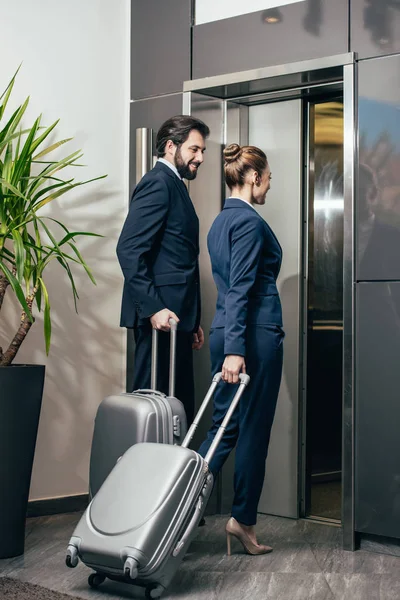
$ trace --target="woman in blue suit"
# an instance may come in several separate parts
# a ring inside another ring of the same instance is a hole
[[[214,399],[213,423],[199,451],[201,455],[205,456],[232,400],[233,390],[229,384],[237,384],[239,374],[247,372],[250,376],[250,383],[210,464],[211,470],[216,477],[232,449],[236,446],[233,507],[226,529],[229,555],[232,535],[238,539],[248,554],[264,554],[273,550],[269,546],[258,544],[254,527],[257,519],[257,509],[264,481],[265,465],[282,373],[283,347],[282,310],[276,283],[282,261],[282,252],[279,242],[266,222],[255,210],[254,205],[263,205],[270,186],[271,174],[266,155],[259,148],[232,144],[224,150],[226,182],[231,192],[222,211],[215,220],[208,235],[208,246],[214,279],[218,292],[216,311],[210,334],[210,349],[213,375],[221,370],[224,383],[217,388]]]

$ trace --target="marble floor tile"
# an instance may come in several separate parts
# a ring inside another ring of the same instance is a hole
[[[225,546],[197,541],[193,542],[181,567],[187,571],[246,572],[246,571],[272,573],[270,572],[319,573],[321,570],[309,544],[277,544],[272,553],[259,556],[252,556],[245,554],[243,547],[234,539],[232,549],[233,555],[227,556]]]
[[[262,556],[247,556],[238,543],[234,543],[232,557],[227,557],[224,530],[227,516],[215,516],[206,518],[207,525],[199,531],[163,600],[400,600],[400,557],[361,551],[352,553],[341,550],[341,529],[306,521],[298,521],[260,515],[258,526],[259,539],[273,545],[275,552]],[[74,514],[28,519],[26,531],[26,550],[23,556],[0,561],[0,576],[10,576],[87,600],[142,600],[145,592],[137,587],[105,581],[98,590],[90,589],[86,580],[92,571],[81,564],[75,569],[65,567],[65,554],[68,541],[81,515]]]
[[[364,551],[348,552],[340,548],[333,548],[328,546],[311,544],[312,551],[321,570],[325,573],[360,574],[387,574],[400,573],[400,557],[395,557],[390,555],[376,554]]]
[[[334,600],[334,597],[328,584],[325,578],[322,574],[310,574],[306,573],[302,574],[274,573],[271,576],[265,600]]]
[[[220,594],[223,578],[222,574],[216,572],[208,573],[206,572],[190,573],[180,570],[176,575],[165,595],[161,598],[164,600],[220,600]]]
[[[257,523],[257,535],[261,542],[274,546],[277,542],[289,542],[300,543],[305,542],[331,544],[341,546],[342,542],[342,531],[340,527],[332,526],[307,520],[297,520],[265,515],[259,515]],[[199,529],[199,533],[196,539],[203,541],[220,541],[224,537],[225,525],[230,515],[219,515],[206,518],[206,526]]]
[[[385,575],[387,574],[381,576],[380,591],[380,600],[400,600],[400,571],[398,570],[397,572],[390,575]]]
[[[218,600],[242,600],[246,599],[259,600],[266,600],[268,597],[268,591],[272,573],[259,573],[224,573],[222,577],[218,591]]]
[[[335,600],[398,600],[400,597],[400,576],[354,574],[348,575],[333,573],[331,574],[326,574],[326,578],[334,596]]]
[[[386,540],[382,543],[375,539],[361,539],[360,548],[362,550],[383,554],[389,554],[395,556],[400,557],[400,543],[395,543],[387,542]]]

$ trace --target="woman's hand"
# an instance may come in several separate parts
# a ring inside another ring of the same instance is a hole
[[[226,382],[235,384],[239,382],[239,373],[246,373],[245,360],[243,356],[233,355],[227,355],[222,367],[222,379]]]

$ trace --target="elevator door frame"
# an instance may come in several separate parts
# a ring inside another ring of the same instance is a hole
[[[224,75],[184,82],[183,91],[183,114],[191,114],[191,94],[194,93],[218,100],[232,101],[247,104],[284,100],[307,95],[312,89],[340,81],[343,92],[344,138],[344,237],[343,260],[343,377],[342,400],[343,405],[342,438],[342,517],[343,547],[348,550],[355,550],[354,493],[354,327],[355,322],[354,265],[354,208],[358,143],[357,94],[356,84],[357,78],[355,57],[353,52],[341,55]],[[300,388],[299,399],[299,415],[302,415],[304,404]],[[299,422],[300,434],[299,439],[301,445],[303,438],[301,416]],[[299,474],[304,472],[304,465],[299,463]],[[299,487],[299,507],[301,502],[301,485]],[[299,456],[303,457],[304,453],[300,448]],[[303,271],[303,277],[307,277],[307,273]],[[303,344],[299,344],[303,353]]]

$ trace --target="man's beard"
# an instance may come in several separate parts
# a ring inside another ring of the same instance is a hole
[[[191,164],[199,166],[199,163],[193,159],[186,163],[184,161],[182,157],[180,148],[178,147],[175,154],[174,162],[180,176],[188,180],[194,180],[197,175],[197,169],[193,171],[191,170],[189,165]]]

